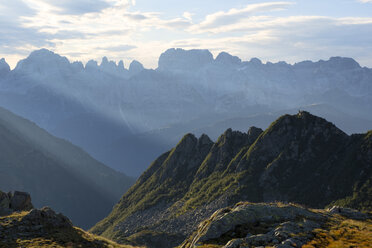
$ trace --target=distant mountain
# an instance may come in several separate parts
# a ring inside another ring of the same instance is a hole
[[[159,237],[170,242],[162,247],[173,247],[179,244],[197,228],[198,223],[208,217],[215,211],[242,201],[259,202],[274,202],[278,201],[299,203],[314,208],[322,208],[337,201],[337,204],[372,211],[371,193],[372,169],[372,131],[362,134],[347,135],[333,124],[322,118],[312,115],[304,110],[294,115],[283,115],[274,122],[264,131],[258,128],[252,127],[245,133],[228,129],[218,139],[214,144],[205,134],[198,138],[191,134],[185,135],[176,147],[157,158],[122,198],[114,208],[110,215],[91,229],[94,232],[124,243],[134,239],[148,245],[146,237],[151,233],[154,238]]]
[[[81,149],[64,140],[54,137],[33,123],[15,115],[0,107],[0,189],[4,191],[20,190],[30,192],[35,207],[50,206],[56,210],[65,214],[77,225],[84,228],[88,228],[109,213],[112,207],[132,183],[133,179],[106,166],[94,159]]]
[[[10,68],[8,64],[6,63],[5,59],[0,59],[0,76],[4,76],[8,73],[10,72]]]
[[[213,128],[221,123],[240,118],[250,118],[254,115],[261,116],[272,116],[267,125],[282,113],[300,109],[304,106],[327,106],[322,109],[320,115],[334,122],[349,134],[366,132],[369,128],[372,120],[372,69],[360,66],[353,58],[333,57],[326,61],[321,60],[316,62],[304,61],[292,65],[285,62],[271,63],[263,63],[257,58],[246,61],[222,51],[215,59],[209,50],[194,50],[170,49],[161,54],[158,67],[154,70],[146,69],[139,61],[133,61],[126,69],[123,62],[116,63],[104,57],[100,63],[92,60],[85,65],[80,62],[71,62],[66,58],[45,49],[32,52],[26,59],[20,61],[14,70],[10,70],[5,60],[0,60],[0,105],[19,115],[31,120],[54,135],[66,139],[83,148],[95,158],[116,169],[133,176],[138,176],[155,157],[154,155],[173,147],[181,135],[199,129],[212,128],[211,133],[207,132],[213,138],[222,131]],[[124,151],[133,143],[139,145],[131,150],[130,155]],[[139,148],[145,146],[143,139],[149,144],[145,152]],[[174,130],[175,135],[171,136],[164,130]],[[142,156],[133,156],[140,152]]]

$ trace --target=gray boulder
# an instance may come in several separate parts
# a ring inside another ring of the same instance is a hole
[[[8,215],[15,211],[28,211],[34,208],[31,202],[31,198],[29,194],[24,192],[14,191],[16,192],[3,193],[5,192],[0,191],[0,216],[3,216]]]
[[[326,210],[332,214],[338,214],[345,217],[352,219],[359,220],[365,220],[369,218],[369,215],[365,213],[363,213],[353,209],[340,207],[338,206],[334,206]]]
[[[33,207],[33,206],[31,202],[31,198],[29,194],[25,192],[23,192],[15,191],[15,192],[11,194],[10,204],[10,208],[14,210],[15,211],[28,211],[32,209]]]
[[[28,223],[30,223],[37,226],[37,225],[41,225],[59,228],[66,227],[72,227],[72,223],[71,222],[68,218],[61,214],[56,214],[51,208],[47,207],[43,207],[42,209],[34,209],[29,212],[23,219],[23,222]]]

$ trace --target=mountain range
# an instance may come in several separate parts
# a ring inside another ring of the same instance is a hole
[[[138,176],[157,155],[170,149],[184,133],[190,132],[199,133],[204,132],[215,139],[221,131],[235,125],[242,132],[249,121],[261,128],[267,128],[270,123],[284,113],[294,113],[299,110],[308,110],[337,124],[348,134],[365,132],[370,128],[372,121],[372,69],[361,66],[352,58],[333,57],[326,61],[321,60],[316,62],[304,61],[292,65],[285,62],[271,63],[262,63],[257,57],[247,61],[223,52],[214,58],[209,50],[195,50],[169,49],[159,56],[158,69],[147,69],[137,61],[133,61],[127,70],[122,61],[117,64],[104,57],[100,64],[92,60],[84,65],[80,62],[71,62],[66,58],[45,49],[41,49],[33,52],[12,70],[4,59],[0,60],[0,105],[23,117],[29,119],[55,136],[68,140],[84,149],[96,159],[115,169],[132,176]]]
[[[252,127],[246,132],[226,130],[214,143],[205,133],[198,138],[191,134],[186,134],[174,148],[158,157],[121,199],[110,214],[91,229],[93,233],[104,236],[118,242],[155,247],[154,242],[162,240],[161,247],[174,247],[181,244],[188,236],[193,235],[182,247],[187,247],[200,237],[195,231],[205,234],[210,222],[199,223],[210,217],[215,222],[227,214],[236,210],[219,210],[236,204],[242,201],[271,203],[272,202],[294,203],[313,208],[324,208],[331,205],[337,205],[367,211],[372,211],[372,131],[362,134],[348,135],[333,124],[322,118],[305,111],[301,111],[294,115],[283,115],[274,122],[264,131],[260,128]],[[219,228],[228,231],[225,227],[241,219],[231,217],[232,220],[217,222],[217,227],[210,228],[212,232]],[[242,207],[236,207],[239,212]],[[274,214],[274,218],[281,218]]]
[[[94,159],[82,149],[65,140],[53,136],[33,123],[0,107],[0,189],[4,191],[26,191],[30,193],[35,207],[50,206],[58,212],[62,212],[73,220],[74,224],[83,228],[89,228],[109,213],[113,206],[132,184],[134,179],[112,169]]]

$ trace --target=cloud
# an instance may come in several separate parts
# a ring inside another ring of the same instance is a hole
[[[364,3],[372,3],[372,0],[358,0],[359,2]]]
[[[133,1],[127,0],[62,0],[64,1],[58,0],[24,0],[26,3],[36,9],[40,9],[42,7],[51,11],[61,14],[66,15],[80,15],[88,13],[95,13],[100,12],[105,9],[112,7],[121,6],[126,5],[124,6],[129,6],[135,4]]]
[[[125,13],[124,16],[132,20],[136,21],[140,21],[144,20],[149,19],[149,17],[145,15],[138,12],[136,13]]]
[[[134,11],[130,8],[136,3],[132,0],[98,0],[91,6],[83,6],[91,0],[62,1],[52,0],[14,0],[7,3],[0,2],[0,55],[7,54],[6,58],[13,65],[16,59],[38,48],[46,47],[73,60],[87,61],[91,59],[99,59],[106,55],[113,60],[125,59],[130,60],[136,59],[148,67],[156,67],[159,54],[171,47],[196,48],[209,49],[216,54],[223,50],[240,56],[244,59],[259,57],[263,60],[280,60],[297,61],[305,59],[318,59],[337,55],[353,57],[372,66],[372,37],[368,34],[372,33],[372,18],[362,17],[296,16],[285,15],[288,8],[295,3],[290,1],[270,2],[248,5],[240,9],[233,9],[216,12],[200,18],[187,11],[178,16],[167,18],[165,13],[154,12]],[[272,12],[281,10],[280,14]]]
[[[131,45],[118,45],[116,46],[101,47],[97,47],[97,49],[101,50],[108,51],[120,52],[127,51],[137,48],[137,46]]]
[[[180,18],[177,18],[169,20],[159,22],[159,27],[169,28],[173,29],[182,28],[186,28],[191,26],[192,25],[189,19]]]
[[[0,52],[2,54],[24,54],[25,49],[30,49],[35,48],[41,46],[49,46],[53,45],[47,40],[47,34],[41,32],[37,29],[33,28],[27,28],[23,27],[22,22],[21,16],[25,16],[30,17],[34,16],[38,13],[22,1],[20,0],[15,0],[2,4],[0,3]]]
[[[63,14],[69,14],[78,15],[86,13],[99,12],[106,8],[110,7],[110,5],[108,2],[101,0],[66,0],[62,1],[58,0],[46,0],[45,1],[54,6],[60,8],[60,12]]]
[[[198,25],[194,26],[193,30],[201,32],[206,31],[213,32],[213,30],[242,21],[242,20],[261,12],[267,12],[281,10],[293,4],[293,2],[269,2],[265,3],[252,4],[248,5],[244,8],[240,9],[231,9],[226,12],[221,11],[206,16],[205,20]]]
[[[195,14],[188,12],[184,12],[183,15],[184,18],[190,21],[192,21],[192,16]]]

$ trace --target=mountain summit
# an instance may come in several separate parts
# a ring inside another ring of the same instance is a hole
[[[196,49],[190,50],[176,49],[172,48],[174,49],[169,49],[162,54],[159,59],[158,66],[158,70],[163,71],[189,71],[198,70],[204,66],[214,61],[212,53],[208,50],[200,50]]]

